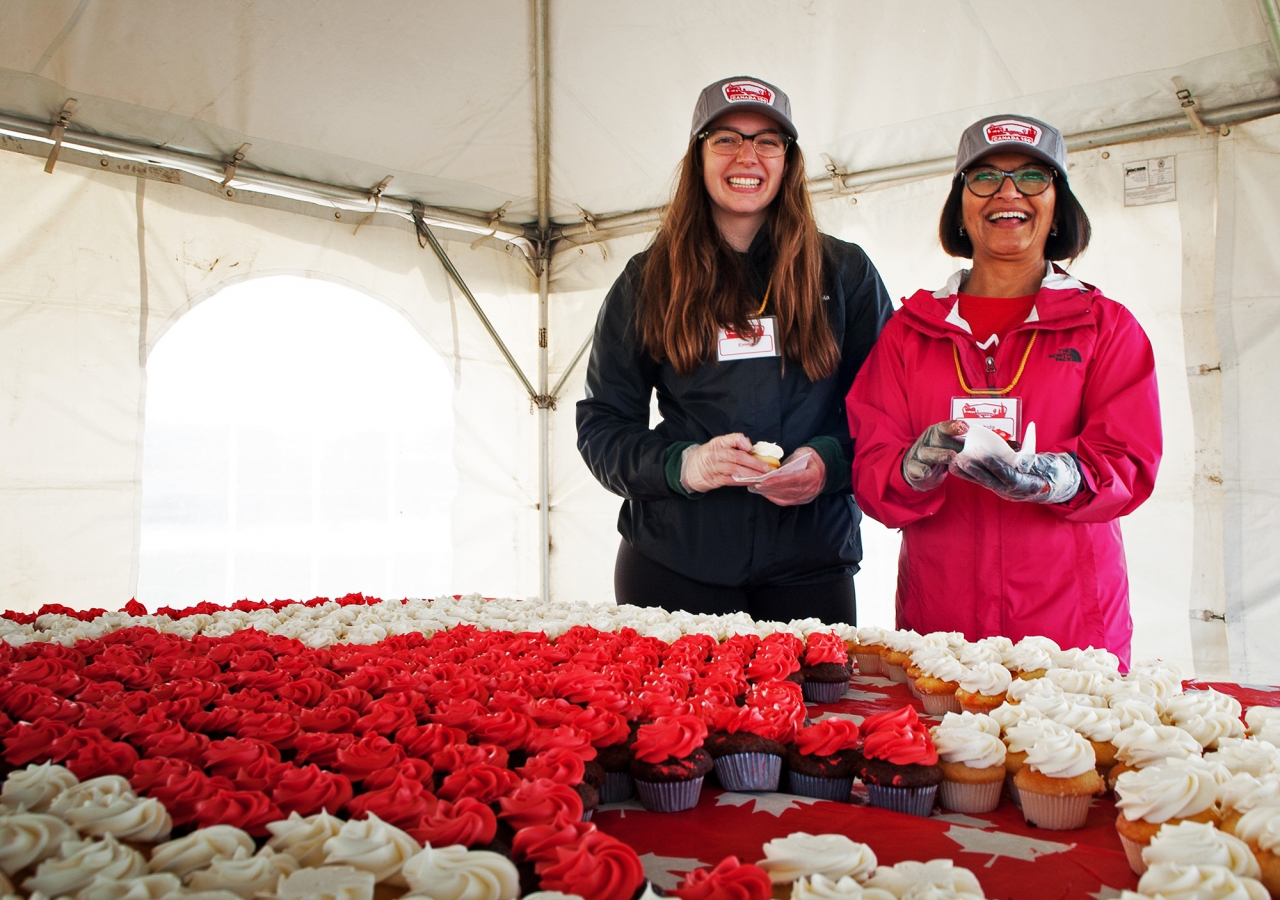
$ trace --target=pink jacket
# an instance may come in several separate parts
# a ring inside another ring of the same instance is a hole
[[[889,321],[845,399],[854,446],[853,489],[859,507],[887,526],[903,529],[897,596],[897,626],[919,631],[956,630],[968,637],[1046,635],[1065,647],[1106,647],[1128,665],[1132,632],[1125,557],[1118,518],[1135,510],[1151,494],[1163,448],[1153,351],[1143,330],[1126,308],[1054,267],[1038,292],[1032,314],[991,351],[979,350],[958,313],[959,272],[941,292],[917,291]],[[1006,501],[983,487],[949,476],[933,491],[917,492],[904,481],[900,468],[906,450],[929,425],[950,418],[951,398],[964,395],[956,372],[955,347],[969,388],[1006,387],[1014,377],[1035,332],[1037,336],[1020,379],[1010,395],[1022,399],[1022,423],[1037,423],[1037,451],[1070,451],[1078,458],[1084,485],[1074,500],[1058,505]],[[993,356],[995,373],[988,373],[987,354]]]

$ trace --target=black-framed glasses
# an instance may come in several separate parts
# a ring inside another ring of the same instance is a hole
[[[788,135],[775,131],[765,131],[752,134],[746,134],[726,128],[718,128],[701,133],[698,137],[706,141],[707,148],[718,155],[730,156],[737,154],[745,141],[751,141],[757,156],[764,158],[777,158],[785,154],[792,140]]]
[[[1012,179],[1015,188],[1025,196],[1035,196],[1047,190],[1055,177],[1052,170],[1037,166],[1022,166],[1010,172],[988,165],[974,167],[965,171],[962,176],[967,187],[975,195],[981,197],[990,197],[999,192],[1006,178]]]

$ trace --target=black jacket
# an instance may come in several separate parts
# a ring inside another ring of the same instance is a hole
[[[812,383],[798,363],[778,357],[703,363],[689,376],[679,376],[669,362],[657,363],[640,347],[635,320],[636,286],[646,253],[633,257],[604,300],[598,318],[586,381],[586,398],[577,404],[578,448],[590,470],[607,489],[625,498],[618,521],[619,532],[644,556],[693,580],[726,587],[821,583],[855,571],[862,555],[858,527],[861,516],[850,489],[852,447],[845,414],[844,397],[893,309],[879,275],[860,247],[824,235],[824,298],[831,327],[841,346],[841,362],[835,375]],[[782,508],[742,487],[725,487],[690,496],[679,484],[680,455],[687,446],[733,431],[780,444],[788,455],[802,445],[812,446],[824,459],[827,480],[822,494],[806,505]],[[747,254],[747,265],[758,296],[763,298],[773,255],[767,229],[762,229]],[[656,388],[662,421],[650,430],[650,398]]]

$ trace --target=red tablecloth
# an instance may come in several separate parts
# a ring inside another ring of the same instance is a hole
[[[1015,900],[1105,900],[1137,886],[1114,828],[1116,811],[1112,797],[1094,799],[1085,828],[1071,831],[1049,831],[1026,826],[1019,809],[1006,797],[994,813],[978,816],[955,814],[939,809],[928,819],[895,813],[865,805],[865,795],[856,784],[852,803],[843,804],[780,793],[758,794],[733,793],[705,787],[697,808],[674,814],[650,813],[636,801],[601,807],[593,819],[600,829],[627,842],[640,854],[650,880],[662,887],[674,887],[687,872],[734,854],[747,863],[761,859],[763,843],[793,832],[840,833],[871,846],[883,866],[909,860],[948,858],[976,873],[988,897]],[[925,721],[932,721],[906,687],[877,676],[855,676],[844,699],[834,704],[810,706],[813,720],[835,714],[860,719],[872,713],[911,704]],[[1187,689],[1213,688],[1240,698],[1243,705],[1280,705],[1280,688],[1187,682]]]

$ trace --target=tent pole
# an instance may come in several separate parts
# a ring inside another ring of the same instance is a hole
[[[534,46],[535,68],[535,120],[536,136],[538,260],[538,388],[539,484],[540,598],[544,603],[550,599],[550,533],[549,440],[550,414],[554,401],[548,394],[548,366],[549,274],[552,244],[548,239],[550,226],[550,155],[548,0],[534,0],[535,25]]]

